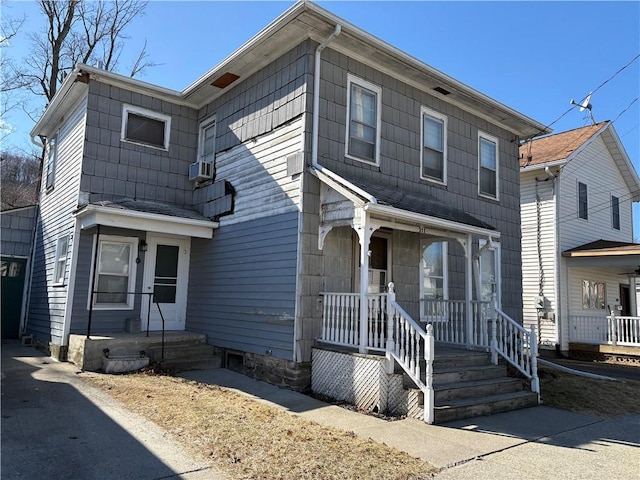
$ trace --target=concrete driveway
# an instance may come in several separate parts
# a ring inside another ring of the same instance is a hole
[[[190,480],[221,479],[221,474],[206,465],[193,459],[165,436],[164,431],[152,423],[123,409],[111,398],[77,378],[77,370],[72,364],[55,362],[33,348],[21,346],[18,342],[2,341],[1,384],[1,478],[8,480],[52,479],[79,480],[173,479],[178,478]]]

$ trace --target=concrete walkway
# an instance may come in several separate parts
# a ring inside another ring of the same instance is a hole
[[[485,479],[490,480],[519,478],[532,480],[553,478],[574,479],[640,479],[640,415],[606,420],[543,406],[435,426],[413,419],[391,422],[347,410],[286,389],[279,388],[224,369],[190,371],[182,374],[185,378],[229,388],[326,426],[343,429],[388,445],[429,462],[443,470],[435,478],[442,479]]]
[[[83,382],[78,376],[78,369],[69,363],[58,363],[31,347],[24,347],[16,341],[3,341],[1,356],[1,438],[2,450],[0,475],[3,480],[23,479],[134,480],[158,479],[219,480],[223,478],[218,471],[193,459],[176,444],[170,441],[163,430],[152,423],[124,409],[107,395]]]

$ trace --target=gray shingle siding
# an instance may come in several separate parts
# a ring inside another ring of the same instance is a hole
[[[513,134],[434,96],[417,89],[327,47],[322,56],[320,94],[319,163],[341,175],[374,181],[417,194],[428,194],[493,226],[501,233],[503,309],[518,320],[521,316],[522,301],[520,285],[521,281],[518,142]],[[345,140],[347,105],[347,72],[382,87],[381,132],[380,158],[379,167],[345,157]],[[442,186],[420,179],[420,143],[421,105],[447,116],[448,122],[448,163],[447,186]],[[499,142],[499,202],[478,196],[478,131],[497,137]],[[450,286],[456,281],[456,272],[464,271],[464,262],[453,259],[451,263],[454,272],[450,279]]]
[[[30,252],[33,241],[33,234],[35,227],[37,207],[33,206],[0,212],[1,225],[0,248],[0,254],[7,256],[28,257]]]

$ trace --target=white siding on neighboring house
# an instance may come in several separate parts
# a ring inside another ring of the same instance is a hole
[[[40,216],[37,228],[36,248],[34,254],[34,271],[28,317],[28,330],[35,333],[45,340],[51,334],[50,341],[61,344],[63,335],[63,324],[67,300],[67,293],[71,268],[71,254],[74,240],[73,236],[74,222],[73,211],[77,208],[84,140],[86,109],[86,97],[72,111],[55,135],[57,139],[57,151],[54,186],[50,191],[46,190],[46,156],[44,165],[40,209]],[[70,235],[64,285],[53,286],[53,273],[57,239],[61,236]]]
[[[532,170],[521,175],[522,257],[523,279],[523,318],[525,327],[535,326],[538,332],[541,345],[553,346],[556,342],[556,320],[549,313],[555,316],[558,306],[556,295],[556,272],[555,181],[551,179],[544,181],[549,176],[542,170]],[[536,298],[540,295],[541,283],[545,309],[546,317],[539,317],[535,302]]]
[[[620,303],[620,283],[628,284],[628,280],[626,276],[621,276],[618,274],[619,270],[608,268],[601,268],[573,267],[569,269],[569,308],[572,315],[596,316],[603,317],[609,315],[609,307],[612,309]],[[587,280],[591,282],[604,282],[606,291],[606,309],[588,309],[583,308],[582,297],[582,286],[583,280]]]
[[[561,225],[559,243],[559,248],[563,251],[600,239],[616,241],[632,242],[632,224],[630,192],[602,139],[598,137],[577,154],[580,158],[569,162],[560,174],[560,187],[559,220]],[[578,218],[577,182],[586,183],[588,191],[588,220]],[[620,198],[620,230],[612,229],[611,206],[611,194]]]

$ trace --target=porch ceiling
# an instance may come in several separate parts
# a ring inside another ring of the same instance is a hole
[[[214,229],[218,227],[219,223],[211,221],[197,212],[170,205],[154,202],[130,200],[126,199],[116,202],[101,202],[97,204],[89,204],[80,208],[76,213],[82,229],[86,229],[98,225],[105,225],[136,230],[202,238],[212,238]]]

